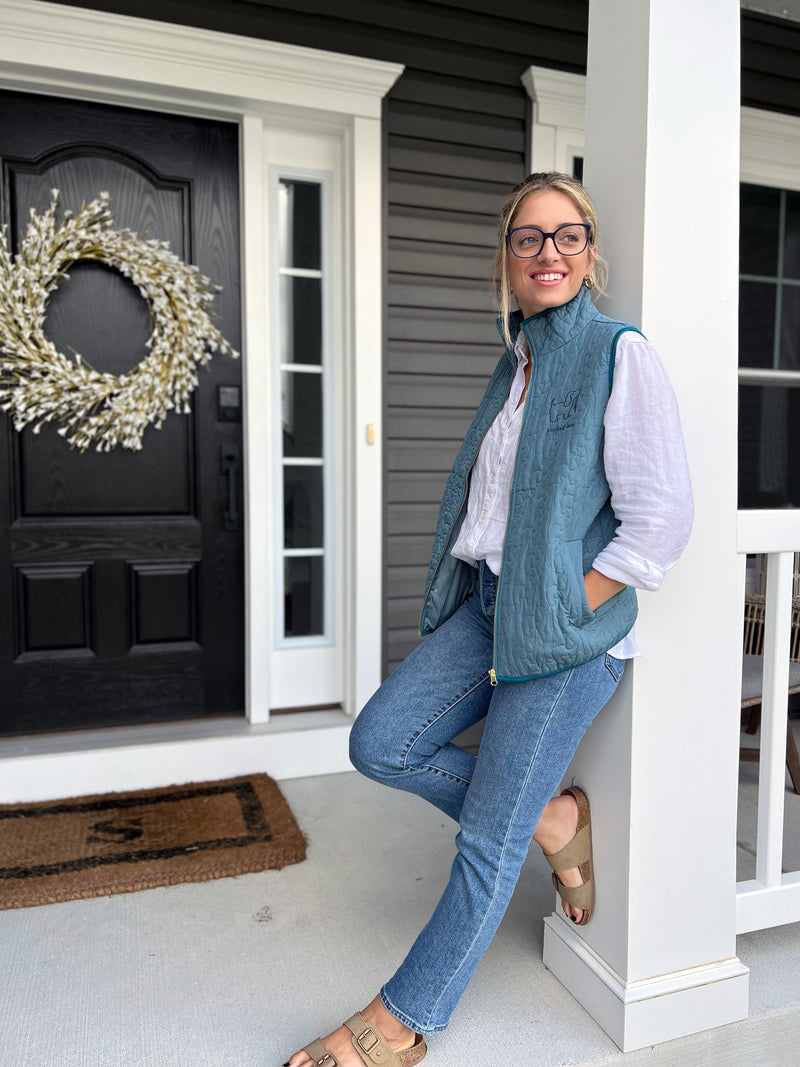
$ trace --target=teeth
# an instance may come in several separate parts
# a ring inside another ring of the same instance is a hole
[[[548,273],[546,274],[538,274],[534,275],[534,280],[545,281],[555,281],[560,280],[565,276],[560,273]]]

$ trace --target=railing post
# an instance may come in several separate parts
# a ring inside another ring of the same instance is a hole
[[[687,553],[656,598],[642,594],[638,636],[644,657],[630,664],[614,702],[600,715],[580,748],[569,774],[586,789],[592,803],[597,899],[592,924],[578,929],[555,913],[546,920],[545,962],[625,1051],[740,1019],[747,1014],[748,972],[736,957],[735,861],[741,623],[737,618],[736,501],[739,100],[739,0],[590,0],[585,174],[608,239],[611,264],[609,313],[641,325],[663,356],[679,399],[696,500],[695,528]],[[714,263],[701,266],[692,234],[715,233]]]
[[[756,880],[767,888],[781,885],[783,846],[784,804],[786,770],[787,698],[789,667],[789,647],[794,557],[792,552],[781,552],[768,555],[766,607],[764,634],[764,655],[759,774]]]

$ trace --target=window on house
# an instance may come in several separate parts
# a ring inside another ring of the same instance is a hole
[[[743,508],[800,507],[800,192],[742,183],[741,204],[739,339],[740,388],[739,393],[739,506]]]
[[[323,337],[323,302],[324,298],[322,192],[321,183],[280,178],[278,188],[278,220],[280,315],[283,517],[283,637],[290,638],[321,636],[325,631],[326,543],[325,532],[325,467],[323,423],[325,368]]]

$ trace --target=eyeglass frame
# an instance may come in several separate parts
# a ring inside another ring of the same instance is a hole
[[[561,225],[554,231],[548,233],[535,226],[519,226],[508,230],[506,235],[510,249],[517,258],[534,258],[543,252],[548,237],[552,242],[556,253],[561,256],[567,256],[578,255],[585,251],[589,243],[592,227],[587,223],[571,223]],[[586,235],[586,242],[580,250],[573,252],[561,252],[555,241],[555,237],[561,229],[579,227],[584,228]],[[542,236],[542,244],[540,249],[529,256],[523,256],[516,252],[513,246],[512,235],[522,230],[537,230]]]

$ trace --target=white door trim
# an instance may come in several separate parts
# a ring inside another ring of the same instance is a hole
[[[276,776],[343,770],[348,719],[328,715],[304,721],[286,715],[265,727],[269,706],[268,650],[272,647],[270,600],[271,561],[263,546],[271,545],[269,503],[255,489],[254,472],[267,444],[260,414],[268,397],[267,332],[260,295],[268,281],[263,238],[268,211],[264,127],[286,123],[341,136],[345,173],[348,263],[345,310],[354,381],[340,417],[347,419],[347,456],[353,485],[345,502],[349,540],[345,600],[345,714],[353,716],[380,682],[382,464],[380,422],[382,410],[382,221],[381,100],[402,72],[403,66],[238,36],[31,0],[4,0],[0,8],[0,87],[235,121],[242,127],[243,328],[246,467],[247,710],[252,729],[265,739],[264,729],[281,736],[281,750],[292,751],[291,734],[310,758],[306,763],[293,755],[270,771]],[[18,740],[0,745],[0,758],[6,756],[0,801],[65,796],[73,776],[80,792],[119,787],[125,750],[132,756],[121,777],[132,787],[190,780],[198,767],[191,760],[198,741],[185,745],[169,730],[170,757],[161,760],[156,782],[134,746],[155,743],[160,731],[133,729],[117,732],[113,760],[108,759],[107,738],[86,733],[80,761],[63,738],[24,739],[24,760]],[[253,770],[264,766],[263,746],[248,741],[248,726],[232,735],[222,722],[218,731],[229,738],[224,751],[251,745]],[[240,769],[249,759],[238,750],[236,758],[219,766]],[[321,730],[331,743],[308,744],[312,731]],[[107,782],[112,762],[118,775]],[[45,762],[30,764],[36,754]]]

